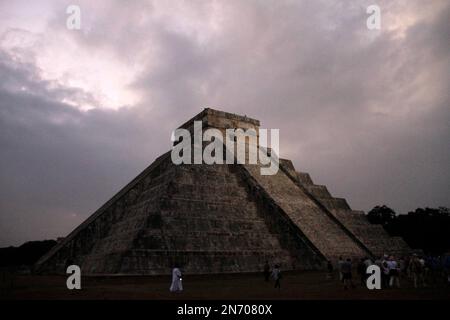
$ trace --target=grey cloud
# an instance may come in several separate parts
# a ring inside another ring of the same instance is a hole
[[[221,16],[216,32],[210,32],[207,41],[200,41],[198,31],[181,32],[172,26],[173,19],[156,17],[158,2],[143,3],[135,2],[124,8],[111,3],[102,14],[101,6],[88,11],[90,32],[69,34],[81,47],[108,48],[126,63],[142,62],[143,70],[131,85],[144,95],[139,105],[115,111],[100,109],[82,112],[60,102],[65,95],[92,102],[92,97],[78,89],[51,86],[40,79],[32,66],[12,68],[7,55],[0,56],[0,73],[5,80],[0,92],[0,145],[6,156],[0,160],[1,245],[66,234],[161,153],[168,150],[171,130],[207,106],[259,118],[265,128],[281,128],[281,155],[291,159],[298,170],[310,172],[317,183],[326,184],[335,196],[346,197],[354,208],[367,210],[375,205],[385,203],[402,212],[421,206],[450,206],[449,140],[450,136],[449,85],[449,3],[438,2],[423,9],[420,1],[397,2],[379,1],[381,7],[396,15],[409,5],[419,18],[400,38],[395,32],[382,32],[374,38],[365,27],[365,8],[370,2],[282,1],[222,1],[217,9]],[[209,3],[200,1],[191,4],[196,15],[208,21]],[[25,92],[16,89],[25,84],[30,90]]]
[[[0,142],[2,153],[0,160],[0,222],[0,243],[4,245],[30,240],[65,235],[151,162],[156,157],[169,148],[169,133],[160,131],[157,123],[160,119],[153,119],[144,110],[130,109],[116,111],[100,110],[81,112],[56,100],[67,89],[47,89],[44,82],[35,82],[34,87],[43,86],[31,92],[11,91],[0,85]],[[23,79],[22,84],[26,83],[25,79],[38,77],[28,74],[33,70],[18,69],[12,70],[7,68],[8,63],[1,63],[0,74],[15,73],[15,78]],[[5,62],[4,54],[1,62]]]

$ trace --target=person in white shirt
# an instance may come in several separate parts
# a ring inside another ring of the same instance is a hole
[[[179,293],[183,291],[182,280],[182,274],[178,266],[175,266],[172,271],[172,282],[170,287],[170,291],[173,292],[177,292]]]

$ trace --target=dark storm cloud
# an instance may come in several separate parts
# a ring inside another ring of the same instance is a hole
[[[66,88],[48,89],[45,81],[29,82],[39,77],[30,69],[13,68],[14,64],[3,53],[0,63],[0,73],[5,81],[0,86],[0,142],[2,153],[0,160],[0,222],[0,242],[4,245],[30,240],[64,235],[83,220],[161,153],[168,150],[170,133],[159,131],[151,116],[144,111],[126,109],[117,111],[103,110],[79,111],[72,107],[55,101],[62,95],[71,96]],[[25,92],[19,89],[26,86]]]
[[[134,2],[125,8],[113,4],[92,6],[81,3],[88,32],[66,34],[82,48],[111,51],[124,63],[143,67],[133,80],[131,87],[142,95],[141,103],[117,111],[99,108],[85,112],[61,102],[63,98],[93,105],[97,102],[91,92],[43,80],[35,66],[17,62],[7,53],[0,54],[0,145],[2,152],[0,163],[0,245],[65,235],[160,154],[170,147],[170,131],[206,106],[259,118],[265,128],[281,128],[281,155],[291,159],[298,170],[310,172],[316,183],[326,184],[335,196],[346,197],[354,208],[367,210],[377,204],[385,203],[402,212],[421,206],[449,206],[450,175],[448,171],[450,127],[449,96],[449,3],[435,1],[434,5],[411,1],[401,2],[379,1],[383,16],[382,31],[368,31],[365,25],[367,3],[304,1],[209,1],[183,2],[169,1],[167,5],[160,2]],[[49,25],[56,29],[61,21],[55,18]]]

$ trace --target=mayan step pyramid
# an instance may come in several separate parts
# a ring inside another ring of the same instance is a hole
[[[344,199],[334,198],[325,186],[315,185],[307,173],[297,172],[290,160],[280,159],[278,172],[274,175],[261,175],[259,164],[173,164],[170,151],[158,158],[147,168],[38,261],[35,271],[46,273],[64,273],[68,264],[79,264],[84,275],[146,275],[167,274],[175,264],[180,264],[185,273],[224,273],[261,271],[265,261],[281,264],[283,270],[294,269],[307,270],[323,268],[327,260],[335,261],[339,256],[355,258],[367,256],[378,256],[385,253],[404,254],[410,250],[401,238],[389,236],[380,225],[370,225],[363,212],[352,210]],[[194,121],[202,121],[204,128],[216,128],[222,131],[229,128],[259,129],[259,120],[207,108],[180,127],[191,129]]]

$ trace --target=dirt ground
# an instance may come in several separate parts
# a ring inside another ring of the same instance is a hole
[[[2,300],[41,299],[93,299],[97,300],[112,299],[134,299],[138,300],[155,299],[198,299],[202,300],[217,299],[231,300],[272,299],[304,299],[308,300],[323,299],[341,300],[354,299],[401,299],[450,300],[450,287],[443,282],[424,288],[416,289],[412,287],[412,283],[406,279],[402,279],[402,289],[392,289],[370,290],[360,285],[358,279],[354,279],[357,288],[345,290],[337,279],[327,280],[325,274],[321,272],[286,272],[283,277],[281,290],[275,289],[273,281],[266,283],[261,274],[236,274],[191,276],[186,274],[183,278],[184,292],[177,294],[169,293],[170,276],[96,277],[82,277],[82,290],[67,290],[65,276],[13,275],[3,280],[0,296]]]

